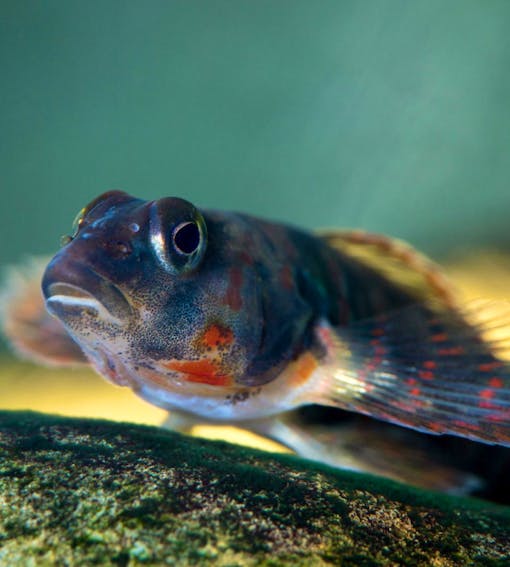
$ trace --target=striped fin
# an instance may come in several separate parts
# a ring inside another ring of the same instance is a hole
[[[494,315],[477,324],[468,323],[470,309],[465,310],[465,318],[454,311],[438,313],[423,305],[414,305],[388,314],[344,328],[333,328],[323,321],[317,328],[317,335],[328,353],[321,377],[314,388],[313,403],[333,406],[369,415],[373,417],[428,433],[457,435],[476,441],[510,446],[510,365],[497,355],[510,345],[510,308],[500,316]],[[499,338],[486,341],[481,337],[499,329]],[[477,304],[478,320],[483,309]],[[494,301],[487,304],[494,312]]]

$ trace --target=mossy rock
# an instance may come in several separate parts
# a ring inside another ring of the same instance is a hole
[[[155,428],[95,420],[63,418],[26,412],[0,412],[0,565],[24,565],[130,565],[313,565],[372,566],[417,565],[449,566],[510,565],[510,509],[474,500],[449,497],[361,474],[343,472],[287,455],[275,455],[224,443],[192,438]]]

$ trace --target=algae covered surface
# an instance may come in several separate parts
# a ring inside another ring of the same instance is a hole
[[[271,454],[224,443],[188,437],[152,427],[86,419],[65,418],[27,412],[0,412],[0,565],[269,565],[334,565],[359,566],[426,565],[442,566],[471,565],[504,566],[510,563],[510,509],[475,500],[455,498],[415,489],[367,475],[339,471],[291,456]]]

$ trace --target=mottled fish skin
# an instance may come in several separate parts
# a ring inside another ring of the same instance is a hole
[[[19,351],[61,364],[72,359],[82,363],[76,344],[97,371],[112,382],[129,387],[151,403],[174,412],[171,425],[185,431],[190,422],[234,422],[284,443],[302,454],[328,462],[328,443],[318,443],[298,427],[286,425],[285,412],[311,405],[328,406],[365,415],[431,434],[449,434],[490,444],[510,445],[510,366],[499,356],[500,342],[485,339],[485,332],[498,325],[508,327],[508,322],[490,318],[481,324],[473,322],[469,310],[460,309],[437,267],[406,245],[384,236],[352,231],[337,231],[320,237],[299,229],[237,213],[200,210],[185,200],[170,197],[153,201],[140,200],[120,191],[109,191],[96,199],[79,213],[74,232],[46,268],[41,284],[47,309],[63,326],[48,323],[35,307],[34,321],[27,321],[13,312],[4,326]],[[436,482],[445,469],[442,465],[416,482],[424,486],[451,485],[453,490],[468,491],[474,480],[449,469],[454,481]],[[402,471],[416,471],[419,467],[412,451],[399,451]],[[45,352],[44,328],[52,331],[52,352]],[[364,460],[346,454],[346,445],[341,443],[345,463]],[[376,459],[379,469],[390,470],[385,459]],[[366,458],[364,471],[376,467]],[[416,472],[401,473],[412,482]],[[363,249],[359,257],[351,247]],[[30,342],[22,336],[29,329]]]
[[[322,346],[315,340],[313,329],[318,319],[324,317],[336,325],[409,303],[412,299],[363,266],[343,257],[321,240],[303,231],[259,220],[246,215],[209,211],[200,212],[184,200],[171,198],[150,202],[133,198],[121,192],[111,192],[99,198],[85,209],[76,233],[48,265],[43,280],[43,290],[50,312],[60,318],[99,372],[118,383],[127,384],[144,393],[148,382],[155,383],[158,388],[176,390],[177,401],[164,397],[150,400],[166,407],[189,405],[180,399],[180,393],[217,396],[216,386],[226,400],[257,395],[257,388],[277,378],[289,364],[308,351],[320,358]],[[171,232],[187,221],[203,228],[204,235],[191,255],[177,253]],[[99,301],[99,305],[61,298],[73,290],[69,285],[86,292]],[[282,411],[278,407],[265,407],[264,414]],[[160,256],[154,246],[158,241],[161,247]],[[208,406],[197,411],[209,414]],[[188,267],[199,256],[197,266]]]

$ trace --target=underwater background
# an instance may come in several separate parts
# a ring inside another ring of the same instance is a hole
[[[406,1],[204,1],[37,1],[2,0],[0,7],[0,266],[5,266],[33,255],[54,253],[78,210],[103,191],[117,187],[144,199],[171,195],[184,197],[199,206],[239,210],[308,227],[358,227],[402,237],[446,263],[456,282],[471,296],[509,297],[510,191],[510,3],[503,1],[450,0]],[[161,422],[165,413],[106,383],[88,371],[43,370],[29,364],[20,364],[5,355],[0,370],[0,405],[4,408],[29,408],[73,415],[90,415],[154,423]]]

